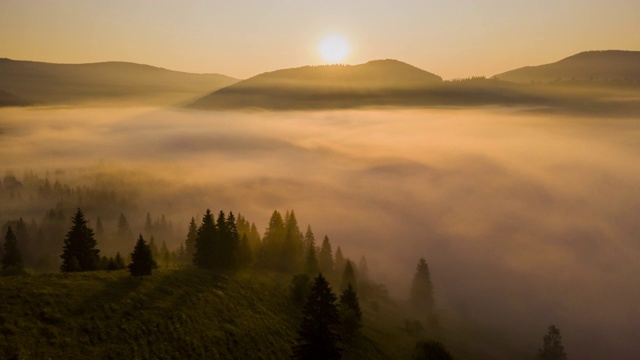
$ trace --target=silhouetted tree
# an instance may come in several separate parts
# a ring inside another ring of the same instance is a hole
[[[318,264],[321,272],[327,274],[332,274],[334,270],[333,254],[329,238],[325,236],[322,243],[319,254],[318,259]]]
[[[285,224],[280,213],[275,209],[270,219],[268,227],[265,232],[262,243],[259,261],[261,266],[273,269],[279,267],[280,253],[286,234]]]
[[[339,304],[341,329],[341,334],[344,341],[351,341],[358,335],[362,326],[362,314],[357,294],[353,286],[350,283],[344,290],[341,295]]]
[[[312,246],[307,247],[307,253],[306,253],[304,269],[305,273],[310,274],[316,274],[320,271],[317,258],[316,255],[316,248],[311,241]]]
[[[344,291],[350,284],[354,289],[357,288],[357,283],[356,276],[353,264],[348,258],[345,262],[344,270],[342,274],[341,283],[340,289]]]
[[[336,279],[340,277],[344,270],[346,263],[345,259],[342,253],[340,246],[338,246],[335,253],[334,266],[334,275],[335,273],[334,279]]]
[[[129,223],[127,219],[123,213],[120,213],[118,221],[118,226],[117,233],[118,237],[123,238],[128,238],[132,237],[132,232]]]
[[[24,272],[23,265],[22,257],[20,251],[18,247],[17,240],[16,236],[11,227],[9,226],[6,233],[4,242],[2,259],[1,270],[2,275],[15,275],[20,274]]]
[[[243,234],[239,244],[238,253],[238,265],[241,267],[247,267],[252,261],[252,254],[248,239],[247,234]]]
[[[185,241],[185,255],[188,260],[193,262],[193,257],[195,253],[196,247],[197,230],[198,230],[196,223],[194,218],[192,217],[188,227],[187,237]]]
[[[153,231],[153,224],[151,216],[149,212],[147,212],[144,229],[146,234],[149,235],[151,235]]]
[[[211,212],[208,208],[197,231],[196,244],[195,242],[194,264],[199,267],[204,268],[213,268],[215,259],[214,254],[215,250],[214,246],[218,236],[216,226]]]
[[[156,264],[153,258],[150,247],[148,245],[141,234],[140,234],[131,256],[132,261],[128,267],[130,272],[132,276],[140,276],[151,275],[152,269],[156,267]]]
[[[452,360],[453,358],[449,351],[445,347],[441,342],[432,340],[425,341],[419,341],[416,345],[414,349],[413,356],[413,360]]]
[[[303,243],[305,251],[308,251],[309,247],[314,247],[315,249],[315,237],[313,233],[310,225],[308,225],[305,234]]]
[[[548,327],[548,332],[543,338],[543,347],[539,351],[538,355],[538,359],[543,360],[567,360],[567,355],[564,350],[564,346],[562,344],[562,339],[558,328],[553,325]]]
[[[412,284],[410,298],[411,305],[415,310],[422,311],[426,311],[428,315],[433,313],[434,305],[434,300],[433,287],[428,266],[423,258],[421,258],[418,263]]]
[[[240,239],[235,217],[231,210],[225,220],[226,227],[225,232],[224,241],[222,245],[222,268],[227,269],[232,269],[236,267],[239,261],[239,255]]]
[[[339,340],[339,315],[336,303],[337,298],[331,289],[326,279],[320,273],[315,279],[303,309],[303,314],[301,325],[298,331],[298,336],[297,341],[293,348],[294,359],[305,359],[332,360],[341,358],[341,350],[338,345]]]
[[[97,237],[101,237],[104,233],[104,229],[101,218],[99,216],[96,221],[96,229],[95,234]]]
[[[164,265],[166,269],[167,268],[169,267],[171,260],[171,255],[169,251],[165,241],[163,240],[160,251],[160,258]]]
[[[99,259],[99,250],[95,248],[97,244],[94,238],[93,230],[87,226],[87,223],[82,212],[79,208],[72,219],[73,224],[66,236],[63,249],[61,271],[66,272],[96,270]]]

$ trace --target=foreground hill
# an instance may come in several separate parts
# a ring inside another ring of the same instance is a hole
[[[288,276],[245,273],[228,276],[190,269],[156,271],[152,276],[141,279],[132,277],[125,271],[40,275],[0,278],[0,358],[41,359],[122,359],[126,358],[147,359],[204,358],[211,359],[290,359],[290,346],[295,340],[301,312],[288,298]],[[371,340],[364,337],[346,358],[386,359],[390,358]]]
[[[537,66],[528,66],[498,74],[493,77],[506,81],[524,83],[539,82],[544,83],[561,80],[602,81],[617,81],[640,82],[640,51],[631,51],[610,50],[606,51],[587,51],[566,58],[554,63]]]
[[[217,74],[197,74],[178,72],[151,66],[124,62],[108,62],[84,64],[59,64],[25,61],[17,61],[9,59],[0,59],[0,106],[15,105],[48,105],[63,104],[67,105],[93,103],[118,103],[122,102],[152,104],[174,104],[192,100],[217,89],[233,84],[237,79]]]
[[[398,93],[426,88],[441,83],[442,79],[438,76],[397,60],[377,60],[354,66],[348,65],[308,66],[264,73],[217,91],[194,102],[190,107],[204,109],[250,107],[280,109],[299,108],[348,107],[352,105],[385,104],[387,98],[396,96]]]

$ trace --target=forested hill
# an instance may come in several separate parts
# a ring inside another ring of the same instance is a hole
[[[244,272],[231,275],[223,275],[194,269],[156,271],[151,277],[137,278],[124,271],[32,275],[27,277],[3,277],[0,285],[0,358],[41,359],[123,359],[127,358],[148,359],[291,359],[291,346],[295,341],[300,319],[300,309],[292,303],[288,296],[289,278],[275,273]],[[366,336],[358,344],[343,355],[347,359],[386,359],[390,358]],[[402,340],[403,334],[399,331],[396,339]],[[379,327],[374,332],[389,331]]]
[[[146,65],[124,62],[108,62],[81,64],[61,64],[27,61],[20,61],[3,58],[0,61],[0,106],[15,105],[69,105],[98,103],[119,103],[169,105],[193,100],[213,91],[237,82],[237,79],[218,74],[197,74],[174,71]]]
[[[535,82],[570,81],[593,81],[597,82],[608,81],[623,81],[636,83],[640,82],[640,51],[607,50],[609,51],[588,51],[579,53],[553,63],[536,66],[528,66],[505,72],[494,76],[494,77],[505,81],[525,83]]]
[[[307,66],[264,73],[212,93],[194,102],[190,107],[200,109],[215,109],[253,107],[274,109],[340,107],[359,105],[383,104],[382,98],[427,88],[442,82],[442,78],[429,72],[400,61],[399,60],[377,60],[357,65],[341,65]]]

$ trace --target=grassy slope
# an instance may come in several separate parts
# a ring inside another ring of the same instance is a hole
[[[288,277],[274,274],[260,275],[250,272],[228,276],[190,269],[157,271],[153,276],[141,279],[130,277],[126,271],[71,274],[45,274],[22,277],[0,277],[0,358],[16,357],[29,359],[108,358],[118,359],[125,358],[201,358],[284,359],[290,357],[290,345],[294,341],[299,320],[299,310],[288,301]],[[402,344],[413,344],[411,340],[399,330],[391,329],[393,340],[387,337],[381,346],[365,336],[344,358],[385,359],[381,347],[394,358],[406,358],[412,348],[404,348]],[[384,334],[383,325],[367,320],[364,334]]]

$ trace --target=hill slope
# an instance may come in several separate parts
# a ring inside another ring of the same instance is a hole
[[[154,104],[172,104],[192,100],[210,92],[237,82],[237,80],[224,75],[214,74],[195,74],[179,72],[145,65],[123,62],[109,62],[85,64],[57,64],[6,59],[0,59],[0,94],[10,94],[14,97],[20,99],[22,104],[72,104],[96,102],[126,102]]]
[[[274,108],[317,108],[375,104],[384,103],[384,98],[394,97],[395,93],[425,88],[441,83],[442,79],[436,75],[396,60],[376,60],[363,64],[351,66],[347,65],[307,66],[264,73],[217,91],[194,102],[190,107],[202,109],[234,108],[243,107]]]
[[[493,76],[501,80],[522,83],[539,82],[549,82],[559,80],[587,80],[591,81],[600,80],[615,80],[640,81],[640,51],[631,51],[610,50],[606,51],[587,51],[566,58],[554,63],[537,66],[528,66],[506,72]]]
[[[202,358],[215,359],[290,359],[290,345],[295,341],[300,312],[288,299],[288,276],[250,272],[227,276],[193,269],[156,271],[151,277],[133,278],[125,271],[38,275],[23,277],[0,277],[0,358],[51,359],[121,359],[126,358],[149,359]],[[388,359],[372,341],[365,337],[352,352],[345,354],[345,358]]]

